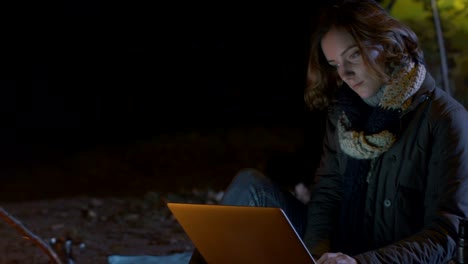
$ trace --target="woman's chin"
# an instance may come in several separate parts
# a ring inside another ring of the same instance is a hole
[[[365,100],[373,96],[374,95],[365,91],[360,91],[362,92],[357,91],[356,93],[358,94],[361,99]]]

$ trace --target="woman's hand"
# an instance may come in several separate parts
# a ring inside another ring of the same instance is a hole
[[[336,253],[325,253],[318,259],[317,264],[357,264],[357,261],[353,258],[347,255],[340,252]]]

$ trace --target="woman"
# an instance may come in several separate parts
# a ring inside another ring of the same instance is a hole
[[[246,170],[237,175],[226,192],[223,203],[256,206],[275,206],[283,208],[312,254],[318,258],[318,263],[446,263],[456,256],[458,223],[468,215],[468,115],[465,108],[437,86],[423,64],[423,55],[414,32],[391,16],[373,0],[343,0],[323,11],[312,40],[307,86],[305,93],[306,102],[314,109],[327,109],[328,117],[321,161],[307,206],[303,205],[258,171]]]
[[[312,41],[306,100],[312,107],[330,107],[329,118],[320,168],[316,171],[318,179],[311,198],[304,240],[312,253],[331,263],[338,263],[340,259],[353,263],[355,258],[361,263],[444,263],[452,259],[456,251],[458,221],[468,215],[468,116],[465,108],[440,89],[435,87],[434,81],[425,68],[416,35],[408,28],[390,16],[375,1],[344,1],[325,12]],[[344,253],[325,253],[331,251]]]

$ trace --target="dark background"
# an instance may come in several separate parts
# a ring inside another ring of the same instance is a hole
[[[148,137],[160,132],[211,126],[230,126],[248,122],[298,122],[304,109],[302,94],[305,82],[308,42],[313,6],[265,6],[177,4],[171,5],[92,1],[65,1],[60,8],[51,9],[48,15],[16,18],[4,25],[0,84],[2,93],[0,107],[3,143],[9,145],[51,144],[62,147],[80,147],[105,141],[124,140],[136,137]]]
[[[59,156],[69,156],[96,148],[108,148],[148,141],[159,135],[173,135],[201,131],[264,126],[276,134],[278,128],[296,129],[298,136],[318,134],[310,142],[316,154],[320,135],[322,114],[310,112],[304,105],[303,92],[305,85],[309,38],[319,2],[312,1],[298,5],[273,4],[257,5],[224,2],[220,4],[135,2],[75,1],[38,3],[32,6],[14,8],[19,14],[5,23],[2,29],[2,49],[0,63],[0,119],[2,124],[0,134],[0,161],[3,168],[21,168],[23,173],[2,172],[2,182],[20,182],[24,187],[35,182],[46,185],[50,174],[42,172],[39,176],[33,169],[38,163],[53,162]],[[4,194],[13,189],[4,184]],[[276,154],[276,162],[284,157]],[[84,176],[92,181],[95,176]]]

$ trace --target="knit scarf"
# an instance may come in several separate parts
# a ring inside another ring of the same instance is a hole
[[[396,140],[395,122],[399,122],[399,115],[406,110],[411,103],[411,98],[419,89],[424,79],[426,72],[424,65],[411,63],[409,65],[396,69],[392,75],[392,81],[382,88],[384,92],[378,107],[374,109],[367,116],[367,121],[362,121],[363,117],[359,114],[359,109],[350,109],[355,107],[349,105],[349,102],[345,102],[343,113],[337,125],[340,147],[349,156],[359,159],[371,159],[379,156],[390,148]],[[365,126],[362,122],[366,122]]]
[[[391,76],[392,81],[383,87],[383,94],[377,107],[369,106],[353,91],[348,87],[343,87],[338,94],[338,110],[342,113],[337,126],[339,143],[341,148],[348,156],[346,167],[343,177],[343,195],[338,229],[336,231],[336,238],[333,246],[335,250],[351,255],[359,254],[369,249],[366,229],[364,225],[365,202],[367,189],[367,177],[372,165],[372,161],[390,148],[396,140],[400,127],[400,115],[410,106],[412,96],[418,91],[425,77],[426,71],[424,65],[412,63],[404,67],[397,68]]]

